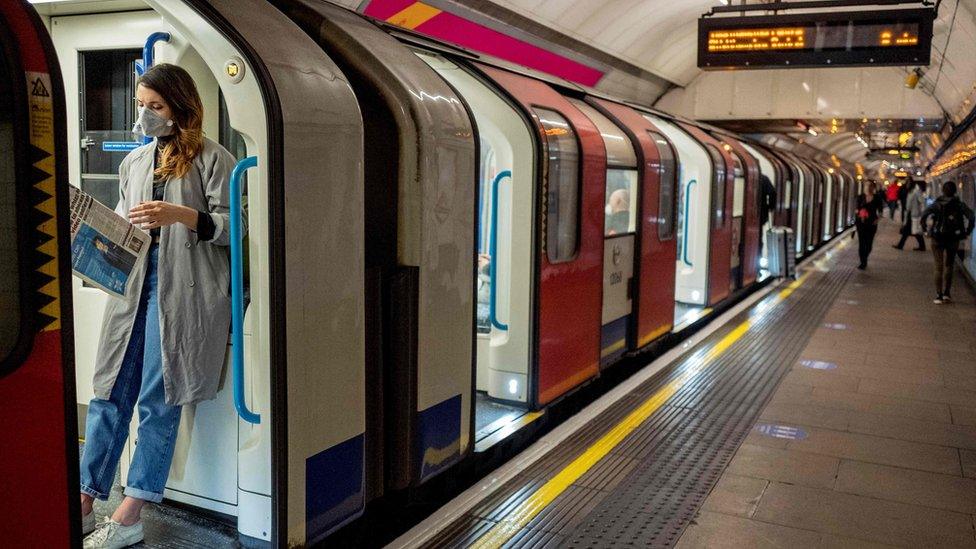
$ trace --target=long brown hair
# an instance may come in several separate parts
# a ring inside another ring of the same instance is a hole
[[[154,173],[158,178],[177,177],[184,177],[191,168],[193,161],[203,149],[203,105],[195,84],[191,76],[180,66],[163,63],[152,67],[139,78],[137,84],[153,90],[163,98],[172,110],[175,130],[173,138],[169,140],[163,148]]]

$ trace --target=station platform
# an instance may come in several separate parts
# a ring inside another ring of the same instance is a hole
[[[882,221],[867,271],[857,271],[857,242],[845,233],[800,266],[797,280],[766,287],[677,348],[657,359],[395,541],[390,547],[755,547],[976,546],[976,305],[971,288],[958,271],[952,304],[933,304],[932,254],[890,248],[897,239],[897,222]]]

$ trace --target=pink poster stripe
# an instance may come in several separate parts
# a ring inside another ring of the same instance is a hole
[[[453,43],[475,51],[484,53],[577,83],[593,87],[605,73],[568,58],[486,27],[450,13],[443,12],[416,27],[417,32]],[[415,2],[407,0],[373,0],[366,8],[365,13],[374,17],[387,19]],[[379,14],[388,14],[384,18]]]

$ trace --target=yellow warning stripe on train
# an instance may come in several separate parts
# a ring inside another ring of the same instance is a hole
[[[473,546],[480,549],[500,547],[520,531],[535,517],[571,485],[603,458],[663,405],[689,381],[708,367],[744,335],[754,323],[750,317],[741,323],[712,347],[696,365],[688,369],[652,395],[568,465],[521,503],[491,529],[475,542]],[[766,310],[784,300],[807,280],[808,272],[782,290],[765,306]]]

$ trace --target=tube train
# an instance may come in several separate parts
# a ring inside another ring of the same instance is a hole
[[[86,3],[97,14],[41,17],[25,2],[0,2],[0,185],[3,238],[0,244],[3,310],[0,326],[0,402],[5,419],[2,494],[48,494],[48,498],[22,498],[4,513],[16,545],[21,532],[42,545],[57,546],[78,535],[76,424],[91,396],[91,376],[105,295],[70,275],[67,185],[77,185],[111,207],[117,199],[117,167],[132,139],[134,71],[160,60],[178,64],[192,73],[206,102],[205,130],[238,156],[247,170],[246,290],[230,296],[245,328],[231,335],[223,381],[217,399],[186,409],[166,498],[234,517],[241,535],[285,545],[314,544],[362,514],[367,503],[389,493],[420,487],[522,428],[622,359],[709,317],[708,312],[739,297],[762,280],[766,229],[773,225],[793,228],[797,256],[805,255],[850,225],[858,180],[849,167],[801,156],[442,44],[317,0],[147,0],[141,9],[114,13],[116,3]],[[769,179],[778,197],[761,220],[761,175]],[[46,528],[24,528],[34,517],[45,517]],[[123,456],[123,472],[135,441],[134,430]]]

